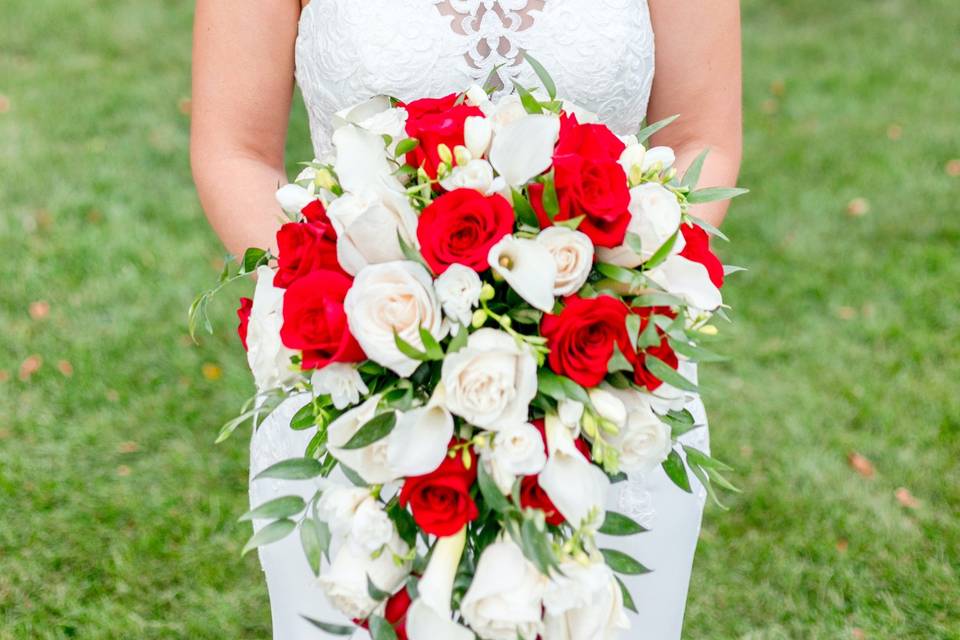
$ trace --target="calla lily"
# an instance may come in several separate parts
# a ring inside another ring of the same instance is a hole
[[[369,191],[381,192],[385,190],[401,192],[402,187],[392,172],[387,160],[384,139],[379,135],[352,124],[347,124],[333,132],[332,141],[336,149],[337,155],[334,167],[341,186],[346,192],[359,193]]]
[[[295,184],[287,184],[279,189],[276,193],[276,198],[282,209],[287,213],[297,215],[301,213],[304,208],[316,199],[316,196],[310,193],[307,189]]]
[[[549,455],[547,463],[539,477],[539,485],[547,494],[558,510],[571,525],[578,527],[592,513],[596,514],[593,522],[598,526],[603,522],[605,510],[605,499],[610,483],[609,479],[601,469],[587,460],[575,446],[572,433],[559,419],[556,415],[548,415],[546,419],[546,430]]]
[[[390,434],[387,453],[388,457],[388,464],[394,472],[403,477],[413,477],[427,474],[437,469],[446,457],[449,443],[454,434],[454,421],[451,413],[442,405],[432,404],[407,412],[399,417],[396,427]]]
[[[493,130],[493,125],[486,117],[478,116],[470,116],[465,119],[464,126],[464,135],[465,145],[474,159],[482,158],[487,151],[491,141]]]
[[[457,533],[451,536],[438,539],[426,570],[418,585],[419,596],[412,604],[407,612],[406,631],[409,640],[473,640],[474,636],[473,632],[463,626],[452,621],[450,603],[457,570],[466,542],[466,526]]]
[[[697,309],[705,311],[711,311],[719,307],[722,303],[722,295],[719,289],[712,283],[707,270],[703,265],[678,255],[674,255],[669,258],[661,265],[647,273],[649,278],[668,292],[681,298],[691,306]]]
[[[490,161],[494,167],[510,186],[520,186],[547,170],[551,164],[555,144],[558,138],[560,125],[559,118],[553,115],[543,115],[538,114],[525,116],[502,127],[495,136],[490,151]]]
[[[492,247],[488,255],[488,262],[493,271],[504,279],[516,293],[534,307],[549,314],[555,304],[553,292],[557,269],[553,256],[547,248],[534,240],[522,239],[507,235]]]
[[[352,107],[347,108],[337,112],[332,119],[334,128],[338,128],[350,124],[360,124],[392,108],[392,106],[389,98],[385,96],[376,96],[366,101]]]

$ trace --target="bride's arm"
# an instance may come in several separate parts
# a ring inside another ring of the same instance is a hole
[[[682,117],[653,137],[653,143],[673,147],[677,154],[677,167],[682,173],[705,147],[711,150],[701,175],[700,186],[734,186],[739,172],[742,145],[741,104],[741,51],[739,2],[735,0],[649,0],[656,40],[656,70],[648,117],[650,123],[675,114]],[[697,206],[692,213],[718,226],[726,213],[728,201]]]
[[[229,251],[238,257],[250,246],[273,246],[275,230],[279,227],[281,211],[274,199],[276,189],[287,182],[283,165],[284,147],[294,83],[294,46],[300,9],[299,0],[197,0],[194,33],[191,148],[191,164],[201,203],[212,226]]]

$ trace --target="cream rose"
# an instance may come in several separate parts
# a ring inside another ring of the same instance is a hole
[[[461,603],[460,611],[465,621],[478,635],[486,640],[535,640],[542,629],[542,600],[546,579],[524,556],[519,547],[510,540],[505,540],[487,546],[480,558],[473,581]]]
[[[419,365],[418,361],[403,354],[396,345],[395,334],[418,349],[424,348],[419,330],[424,329],[438,340],[444,337],[444,327],[442,311],[434,289],[432,279],[422,265],[407,261],[395,261],[366,267],[360,271],[346,296],[344,306],[350,330],[369,358],[403,377],[411,375]]]
[[[480,329],[470,336],[466,346],[456,353],[447,355],[442,366],[442,383],[445,394],[445,406],[452,412],[476,426],[494,431],[504,427],[526,421],[529,405],[537,392],[537,367],[535,358],[528,350],[518,345],[515,339],[503,331],[492,329]]]
[[[390,191],[365,191],[358,193],[347,193],[336,199],[327,207],[327,214],[337,234],[337,259],[344,270],[354,276],[367,265],[403,260],[404,256],[398,237],[402,237],[408,245],[418,246],[416,233],[418,221],[417,215],[403,194]]]
[[[645,183],[630,189],[631,199],[629,207],[631,218],[627,231],[640,237],[641,251],[638,255],[627,243],[615,248],[599,248],[598,255],[602,261],[624,267],[633,268],[645,262],[672,236],[677,233],[681,222],[681,208],[675,195],[663,186],[655,183]],[[684,243],[682,236],[678,236],[672,251],[676,253],[683,249]]]
[[[505,427],[497,432],[489,448],[482,450],[482,462],[503,494],[508,495],[517,477],[538,474],[543,468],[546,462],[545,443],[539,431],[528,422]]]
[[[253,299],[253,303],[249,320],[247,338],[247,360],[255,381],[257,389],[262,392],[269,389],[287,386],[297,379],[298,374],[291,364],[291,357],[295,356],[296,352],[284,346],[280,338],[280,331],[283,321],[282,313],[284,290],[273,286],[274,270],[262,265],[257,271],[258,279]]]
[[[660,465],[668,456],[672,448],[671,428],[660,420],[652,409],[647,395],[632,389],[617,389],[610,387],[608,393],[618,398],[626,410],[625,418],[618,434],[606,438],[619,452],[620,469],[629,473],[648,473]]]
[[[562,563],[559,571],[554,575],[545,591],[544,601],[545,609],[543,640],[613,640],[620,637],[620,632],[630,628],[630,623],[624,612],[622,593],[611,570],[600,559],[586,564],[570,561]]]
[[[536,238],[537,242],[546,247],[552,256],[556,267],[556,275],[553,290],[555,296],[567,296],[576,293],[586,282],[592,268],[594,255],[594,246],[590,238],[583,233],[560,226],[553,226],[541,231]]]

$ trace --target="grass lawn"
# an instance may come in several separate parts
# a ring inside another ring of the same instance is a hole
[[[742,180],[754,193],[735,205],[726,228],[735,242],[721,249],[726,260],[752,269],[731,279],[728,295],[737,322],[725,331],[733,363],[709,367],[703,375],[717,454],[736,465],[745,494],[732,500],[730,513],[709,510],[689,602],[686,638],[717,640],[960,638],[960,196],[959,5],[955,0],[879,0],[837,3],[826,0],[745,0],[746,157]],[[7,0],[0,28],[0,256],[0,426],[0,640],[75,638],[267,638],[269,612],[255,557],[237,558],[248,529],[234,520],[246,507],[246,439],[213,446],[216,429],[249,394],[251,384],[234,333],[230,294],[216,308],[218,334],[194,348],[186,336],[185,311],[193,294],[212,281],[221,252],[196,203],[187,164],[190,1]],[[290,160],[309,157],[304,114],[296,108]],[[864,457],[858,473],[847,459],[854,452]]]

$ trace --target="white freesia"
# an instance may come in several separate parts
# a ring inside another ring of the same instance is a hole
[[[500,191],[504,188],[505,184],[502,178],[495,177],[493,169],[488,161],[481,159],[473,159],[464,165],[454,167],[451,172],[440,181],[441,186],[448,191],[463,188],[475,190],[485,195],[490,195]]]
[[[604,506],[610,482],[606,474],[598,467],[587,460],[575,446],[573,434],[555,415],[547,415],[546,420],[546,427],[548,450],[548,460],[538,479],[539,485],[547,494],[558,510],[573,527],[580,527],[589,517],[592,525],[597,528],[602,524],[605,514]]]
[[[362,394],[364,395],[369,392],[367,387],[355,366],[345,363],[331,363],[321,369],[315,371],[312,377],[312,385],[315,395],[330,395],[335,407],[340,410],[358,403]]]
[[[646,149],[641,143],[637,142],[636,136],[626,136],[628,137],[622,138],[626,145],[625,150],[620,154],[619,163],[629,177],[634,166],[642,167],[646,153]]]
[[[266,266],[262,266],[257,269],[257,281],[247,331],[247,360],[259,392],[291,384],[299,376],[290,363],[296,352],[284,346],[280,337],[280,330],[283,323],[283,302],[284,290],[273,286],[274,270]]]
[[[491,248],[488,254],[488,261],[492,270],[503,278],[518,295],[534,307],[548,313],[554,308],[554,288],[557,268],[552,254],[546,247],[535,240],[517,238],[511,235],[506,235]]]
[[[536,238],[537,242],[546,247],[552,256],[556,267],[556,274],[553,291],[555,296],[567,296],[576,292],[585,284],[593,265],[594,245],[588,236],[584,233],[561,226],[552,226],[541,231]]]
[[[482,87],[476,84],[472,84],[465,92],[465,102],[470,106],[478,107],[482,109],[492,108],[492,103],[488,94]]]
[[[619,428],[623,427],[627,419],[627,409],[623,401],[616,395],[610,391],[602,388],[593,388],[588,391],[591,403],[599,416],[603,419]]]
[[[678,255],[673,255],[657,267],[647,272],[647,276],[666,291],[682,299],[694,309],[704,311],[712,311],[721,306],[723,301],[721,292],[712,282],[705,266]]]
[[[374,497],[370,496],[357,507],[352,520],[349,538],[349,544],[356,544],[365,551],[372,554],[378,551],[390,543],[395,533],[394,524],[381,505]]]
[[[669,426],[659,419],[653,410],[647,394],[631,389],[617,389],[610,386],[606,392],[620,401],[626,410],[625,418],[618,433],[607,437],[607,442],[618,450],[621,470],[628,473],[650,473],[666,460],[672,448],[671,430]]]
[[[468,116],[464,122],[464,134],[465,146],[474,159],[482,158],[489,148],[492,139],[493,129],[493,125],[491,121],[485,117],[479,116]]]
[[[282,210],[288,214],[299,215],[303,209],[316,199],[316,196],[300,185],[294,184],[288,184],[281,187],[276,193],[276,198]]]
[[[445,405],[453,413],[478,427],[494,431],[506,426],[526,421],[530,403],[537,392],[537,361],[529,350],[519,345],[515,339],[503,331],[485,328],[471,334],[465,347],[453,354],[448,354],[443,362],[441,376]]]
[[[545,610],[543,640],[613,640],[620,637],[620,632],[630,628],[630,623],[624,611],[622,593],[610,568],[599,559],[585,564],[569,561],[562,563],[559,570],[552,578],[545,591],[544,600]]]
[[[403,137],[405,133],[405,125],[409,114],[405,109],[393,107],[389,98],[382,96],[377,96],[353,107],[342,110],[336,113],[333,119],[334,129],[350,124],[354,124],[363,129],[380,136],[390,136],[395,141]]]
[[[337,234],[337,259],[344,270],[354,276],[367,265],[403,260],[404,256],[400,243],[399,236],[410,246],[418,246],[417,233],[418,218],[416,213],[402,193],[384,190],[380,191],[367,190],[362,192],[346,193],[329,204],[327,214]]]
[[[478,305],[482,286],[481,278],[473,269],[456,263],[449,266],[435,281],[435,289],[439,300],[446,316],[463,327],[469,326],[474,308]]]
[[[539,474],[546,462],[545,444],[539,431],[529,423],[510,425],[498,431],[492,440],[492,446],[482,450],[482,462],[502,493],[508,496],[517,477]]]
[[[522,550],[511,540],[505,539],[487,546],[479,560],[473,580],[459,607],[464,620],[478,635],[486,640],[535,640],[542,630],[542,597],[547,580],[524,556]]]
[[[372,554],[356,544],[343,544],[328,570],[319,577],[318,582],[331,605],[351,619],[364,619],[372,613],[378,604],[368,593],[368,578],[378,589],[391,593],[396,591],[410,573],[411,563],[407,561],[396,561],[408,553],[409,548],[394,531],[383,552],[378,554]]]
[[[346,536],[352,530],[353,520],[358,508],[363,502],[371,497],[370,489],[366,488],[332,484],[324,490],[317,504],[317,509],[320,519],[326,522],[335,536]]]
[[[376,416],[381,395],[374,395],[359,406],[344,413],[328,426],[328,448],[331,455],[358,474],[369,484],[381,484],[390,482],[400,477],[390,466],[388,454],[389,440],[385,438],[360,449],[347,449],[343,448],[360,429],[364,425]]]
[[[419,365],[419,361],[404,355],[396,345],[395,334],[418,349],[424,348],[420,332],[423,328],[439,341],[444,337],[443,315],[430,275],[422,265],[406,260],[367,266],[359,272],[345,298],[344,307],[351,332],[370,359],[404,377],[411,375]]]
[[[466,542],[466,527],[456,534],[438,539],[432,552],[430,561],[417,587],[418,597],[411,605],[407,612],[405,629],[409,640],[473,640],[474,634],[468,629],[452,621],[450,605],[455,577]]]
[[[600,248],[598,253],[602,261],[624,267],[633,268],[645,262],[668,240],[678,232],[681,221],[681,207],[675,195],[658,183],[645,183],[630,189],[631,198],[629,208],[631,219],[626,232],[635,234],[640,237],[641,251],[638,255],[627,243],[615,248]],[[676,254],[684,248],[683,236],[679,234],[672,250]]]
[[[556,115],[535,114],[525,116],[505,125],[496,132],[490,150],[490,162],[509,186],[521,186],[550,167],[555,144],[559,135],[560,121]]]
[[[558,402],[558,416],[560,420],[573,434],[575,438],[579,436],[580,432],[581,422],[585,408],[583,404],[577,401],[565,397]]]
[[[641,165],[641,168],[644,173],[659,165],[661,171],[668,169],[675,163],[675,152],[669,147],[659,146],[650,148],[646,152]]]

